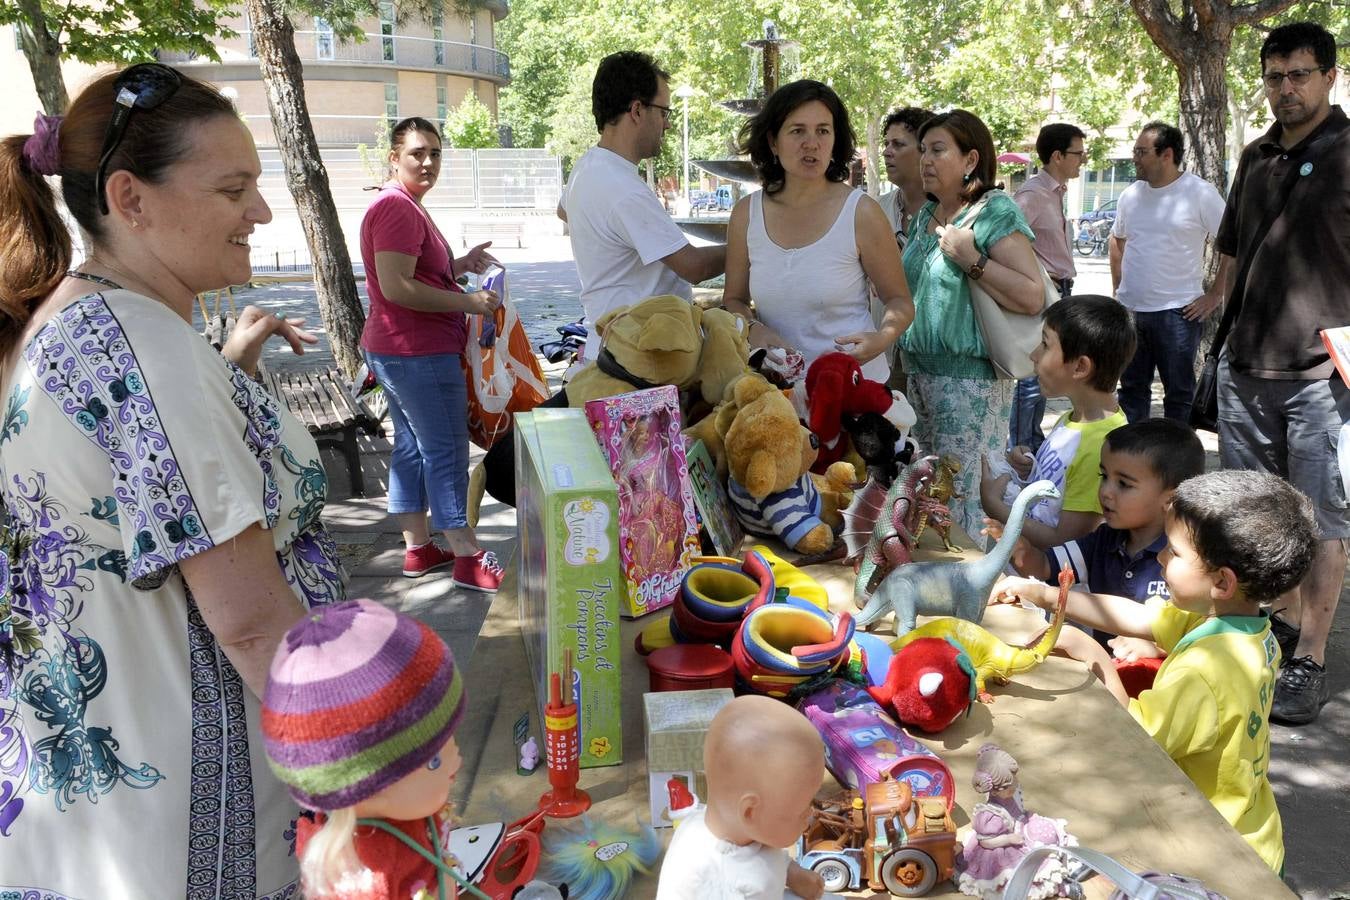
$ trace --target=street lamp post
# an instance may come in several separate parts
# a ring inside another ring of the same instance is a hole
[[[683,85],[674,92],[674,96],[683,100],[683,192],[686,205],[690,205],[690,183],[689,140],[689,99],[698,92],[689,85]]]

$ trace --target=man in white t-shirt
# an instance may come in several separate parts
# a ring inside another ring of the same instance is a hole
[[[1150,417],[1151,388],[1156,368],[1164,388],[1164,416],[1187,423],[1195,390],[1194,361],[1204,321],[1222,301],[1221,285],[1206,293],[1202,287],[1205,243],[1217,234],[1225,208],[1224,198],[1212,184],[1180,169],[1184,141],[1178,128],[1155,120],[1142,128],[1132,152],[1139,180],[1128,187],[1119,198],[1110,243],[1110,263],[1115,297],[1135,314],[1136,352],[1121,378],[1118,396],[1121,408],[1132,423]]]
[[[725,246],[694,247],[637,172],[641,160],[658,155],[671,120],[669,77],[648,54],[625,50],[602,59],[593,82],[592,109],[601,138],[575,164],[558,207],[558,215],[568,223],[573,253],[581,284],[581,299],[590,331],[583,358],[594,361],[601,345],[594,323],[608,311],[655,295],[672,294],[692,300],[692,285],[719,275],[725,270]]]

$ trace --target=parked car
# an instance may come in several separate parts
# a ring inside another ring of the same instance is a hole
[[[1089,223],[1104,219],[1113,222],[1117,214],[1117,200],[1111,200],[1096,209],[1084,213],[1077,218],[1081,229],[1082,223]]]
[[[717,198],[715,192],[709,191],[698,190],[690,192],[690,201],[691,211],[713,211],[717,210]]]

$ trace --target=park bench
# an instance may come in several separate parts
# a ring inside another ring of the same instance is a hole
[[[384,437],[384,430],[379,418],[362,402],[353,399],[345,386],[346,378],[337,368],[295,372],[273,373],[260,363],[255,378],[266,390],[283,403],[290,412],[304,424],[318,446],[339,450],[345,458],[353,494],[366,496],[357,433],[362,430],[372,437]],[[215,349],[220,349],[234,324],[233,317],[215,316],[208,320],[205,336]]]
[[[495,220],[497,221],[468,221],[461,223],[460,233],[461,241],[466,247],[471,246],[480,238],[487,238],[496,241],[500,238],[514,239],[518,248],[523,247],[523,239],[524,223],[519,221]]]

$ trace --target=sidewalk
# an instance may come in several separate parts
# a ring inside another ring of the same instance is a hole
[[[1343,591],[1329,647],[1333,698],[1314,725],[1296,729],[1272,725],[1271,777],[1282,812],[1287,855],[1286,879],[1293,890],[1309,900],[1350,899],[1350,870],[1345,863],[1344,838],[1350,818],[1350,658],[1350,591]],[[340,546],[350,575],[349,596],[373,598],[421,618],[446,639],[463,668],[470,660],[492,598],[454,587],[448,570],[409,580],[401,575],[403,547],[400,533],[384,511],[390,441],[360,437],[368,498],[352,498],[344,464],[332,453],[325,459],[331,484],[324,517]],[[552,333],[552,325],[580,317],[575,270],[564,239],[516,250],[512,247],[499,253],[511,274],[511,290],[535,343]],[[485,497],[478,531],[484,547],[496,553],[504,566],[515,565],[515,511]],[[311,286],[283,285],[237,293],[238,303],[255,302],[268,308],[303,309],[319,323]],[[1078,258],[1080,291],[1109,293],[1109,273],[1104,260]],[[308,353],[300,360],[275,348],[266,362],[273,367],[317,364],[324,354]],[[1147,802],[1148,784],[1095,788],[1127,790]],[[1065,407],[1053,400],[1047,413],[1046,429]],[[1201,435],[1215,465],[1213,435]],[[1155,406],[1160,410],[1160,386],[1155,384]],[[472,447],[473,465],[483,453]]]

